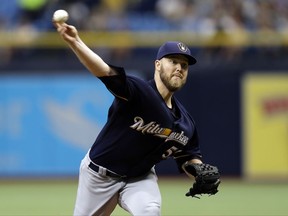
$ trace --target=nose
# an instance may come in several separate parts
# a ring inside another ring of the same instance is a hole
[[[179,63],[177,63],[176,66],[177,71],[180,71],[182,68],[181,64]]]
[[[181,63],[178,63],[176,66],[177,71],[181,72],[185,69],[184,68]]]

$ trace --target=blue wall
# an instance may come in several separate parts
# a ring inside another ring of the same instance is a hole
[[[55,75],[51,76],[47,75],[41,76],[33,75],[1,76],[0,83],[0,176],[37,175],[73,175],[77,174],[80,161],[93,142],[106,120],[106,116],[107,110],[113,98],[107,91],[103,84],[88,73],[88,75]]]

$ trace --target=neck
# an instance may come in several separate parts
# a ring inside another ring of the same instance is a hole
[[[172,100],[173,92],[170,92],[163,83],[159,78],[158,80],[155,76],[155,81],[157,89],[160,94],[168,107],[171,108],[172,108]]]

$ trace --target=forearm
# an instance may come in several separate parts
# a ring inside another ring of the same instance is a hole
[[[72,25],[68,25],[65,23],[59,24],[61,23],[54,22],[54,24],[63,40],[66,42],[76,55],[80,61],[91,73],[97,77],[114,75],[117,73],[111,69],[102,59],[100,56],[99,56],[88,47],[81,39],[78,34],[78,33],[77,29],[73,26]]]
[[[80,61],[93,75],[97,77],[113,75],[115,74],[108,65],[104,62],[100,56],[99,56],[88,47],[86,45],[78,36],[76,40],[71,43],[68,43],[70,47],[76,55]]]

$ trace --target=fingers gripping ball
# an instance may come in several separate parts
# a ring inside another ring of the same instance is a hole
[[[69,17],[69,15],[67,11],[61,9],[56,11],[55,11],[53,15],[52,21],[54,22],[63,23],[67,21]]]
[[[200,198],[195,195],[209,194],[207,195],[215,195],[218,191],[218,187],[221,181],[220,180],[220,174],[217,167],[209,165],[210,164],[200,164],[188,163],[184,165],[184,169],[189,173],[195,176],[195,181],[192,186],[186,194],[186,196],[190,196],[198,198]]]

